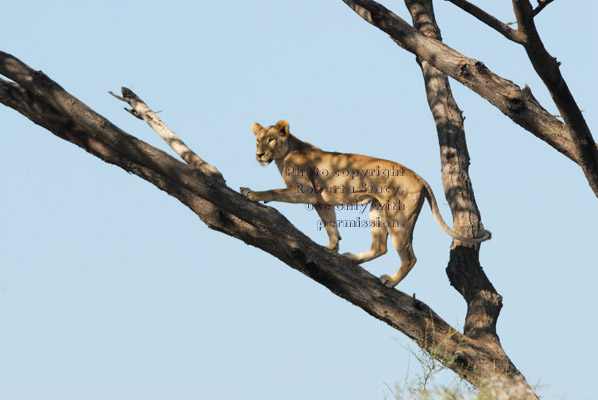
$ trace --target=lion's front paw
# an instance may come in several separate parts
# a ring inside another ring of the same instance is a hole
[[[395,287],[398,283],[398,281],[394,280],[388,275],[382,275],[380,278],[382,283],[386,286],[390,288],[391,288]]]
[[[240,193],[247,198],[251,200],[255,200],[254,192],[250,189],[245,187],[241,187],[240,189]]]

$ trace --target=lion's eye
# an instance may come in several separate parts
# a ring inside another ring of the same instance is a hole
[[[273,138],[269,138],[268,143],[271,144],[275,142],[275,139]]]

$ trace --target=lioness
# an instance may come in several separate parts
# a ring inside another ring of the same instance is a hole
[[[372,238],[371,249],[358,254],[344,253],[348,258],[359,263],[369,261],[387,253],[387,238],[389,233],[402,261],[400,268],[393,276],[384,275],[380,278],[387,287],[394,287],[405,278],[416,262],[412,247],[413,230],[425,198],[429,203],[435,219],[444,231],[454,238],[464,242],[477,243],[490,239],[490,232],[484,231],[484,236],[477,238],[467,238],[459,236],[446,225],[439,212],[436,200],[428,183],[414,172],[397,163],[361,155],[327,152],[300,140],[290,133],[288,121],[280,120],[275,125],[264,128],[256,122],[251,128],[257,139],[256,159],[263,166],[275,161],[287,188],[257,192],[241,187],[241,193],[251,200],[268,202],[275,201],[311,204],[316,209],[329,237],[329,248],[338,252],[340,236],[338,231],[334,205],[360,205],[370,203],[370,221],[360,221],[360,226],[371,226]]]

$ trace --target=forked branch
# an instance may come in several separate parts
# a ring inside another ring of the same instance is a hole
[[[513,6],[518,24],[518,30],[523,38],[523,45],[535,71],[542,80],[549,92],[563,120],[571,138],[574,150],[577,155],[578,162],[593,190],[598,196],[598,149],[583,115],[560,70],[560,62],[549,54],[545,47],[534,22],[534,11],[529,0],[512,0]],[[545,2],[544,7],[549,3]]]
[[[539,104],[527,87],[522,89],[510,81],[495,74],[481,62],[464,56],[448,46],[419,32],[401,18],[374,0],[342,0],[361,17],[388,34],[398,44],[443,73],[458,81],[487,100],[516,123],[580,165],[593,192],[598,198],[598,150],[596,145],[572,97],[563,92],[559,93],[565,112],[559,110],[565,119],[565,125]],[[513,0],[515,4],[529,4],[529,0]],[[536,63],[533,67],[541,67],[542,63]],[[526,50],[535,50],[526,45]],[[520,30],[523,24],[518,20]],[[534,13],[530,9],[529,16]]]

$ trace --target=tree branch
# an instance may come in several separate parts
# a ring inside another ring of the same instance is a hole
[[[598,150],[590,131],[576,102],[560,72],[559,63],[546,51],[535,26],[534,17],[553,0],[539,0],[537,9],[533,9],[529,0],[512,0],[518,24],[518,30],[513,30],[466,0],[447,0],[498,31],[509,39],[523,45],[534,68],[547,87],[568,129],[573,145],[574,150],[577,154],[576,161],[581,167],[593,191],[598,195]]]
[[[469,173],[470,160],[467,147],[462,114],[455,100],[447,77],[424,60],[420,64],[423,75],[428,103],[437,129],[440,148],[442,178],[445,194],[452,212],[455,231],[461,234],[477,236],[479,231],[483,231],[480,212],[477,206]],[[496,323],[502,304],[502,299],[486,276],[479,262],[479,246],[453,241],[451,260],[447,269],[450,281],[465,299],[469,307],[464,330],[465,334],[474,337],[488,336],[485,339],[498,341],[496,330]],[[414,27],[428,37],[440,40],[441,34],[435,19],[432,2],[428,0],[405,0],[406,5],[412,16]],[[478,307],[471,307],[472,303],[478,303]],[[459,257],[455,256],[464,253]]]
[[[122,97],[110,91],[109,93],[116,98],[129,104],[133,108],[129,109],[125,108],[126,111],[137,118],[145,121],[182,159],[190,165],[200,169],[204,168],[213,174],[221,176],[220,172],[214,167],[208,164],[194,152],[169,128],[162,121],[136,94],[129,89],[122,87]]]
[[[540,13],[545,7],[554,1],[555,0],[538,0],[538,5],[533,11],[533,15],[534,17]]]
[[[499,20],[495,17],[466,0],[445,0],[455,5],[495,30],[508,39],[515,42],[520,43],[522,39],[516,30],[513,29],[508,25]]]
[[[598,197],[598,174],[594,175],[586,172],[586,160],[578,150],[578,146],[571,137],[571,130],[542,107],[534,97],[528,87],[521,89],[512,82],[493,73],[482,62],[468,58],[435,39],[429,38],[417,31],[402,19],[378,3],[372,0],[342,0],[365,20],[388,34],[399,45],[427,62],[443,73],[457,80],[487,100],[515,122],[581,166],[594,192]],[[592,141],[585,148],[593,146],[596,152],[596,144]]]
[[[494,344],[468,337],[456,331],[423,302],[396,290],[385,287],[380,280],[346,258],[315,243],[293,226],[287,219],[274,209],[249,200],[226,185],[223,178],[207,163],[196,166],[187,165],[123,131],[82,103],[41,72],[35,71],[11,55],[0,52],[0,73],[13,81],[0,80],[0,102],[16,110],[37,124],[47,129],[59,137],[75,144],[95,156],[138,176],[178,199],[196,214],[211,228],[244,241],[273,255],[288,265],[328,288],[333,293],[358,306],[368,313],[402,332],[432,353],[460,376],[475,385],[487,382],[493,377],[505,385],[523,387],[520,375],[503,351]]]
[[[583,115],[560,71],[560,63],[548,53],[537,31],[534,20],[534,11],[529,0],[513,0],[513,6],[518,24],[518,30],[523,37],[522,43],[535,70],[546,86],[565,123],[567,129],[572,140],[574,150],[576,154],[576,158],[593,190],[598,196],[598,149]]]
[[[477,235],[478,231],[483,230],[480,212],[477,206],[469,173],[470,160],[467,147],[462,114],[455,100],[447,77],[427,62],[419,60],[423,74],[428,102],[436,125],[440,147],[442,178],[445,194],[453,215],[454,230],[460,234]],[[473,337],[488,343],[494,343],[497,349],[502,349],[496,330],[497,321],[502,305],[502,299],[482,269],[479,259],[479,246],[454,241],[450,253],[450,258],[446,271],[452,286],[463,296],[467,303],[467,311],[464,332],[468,337]],[[428,37],[441,40],[440,30],[435,19],[432,0],[404,0],[412,18],[414,27]],[[529,385],[518,393],[517,398],[538,399]],[[495,389],[491,394],[492,398],[500,398],[504,393]],[[522,383],[527,381],[519,374]]]

